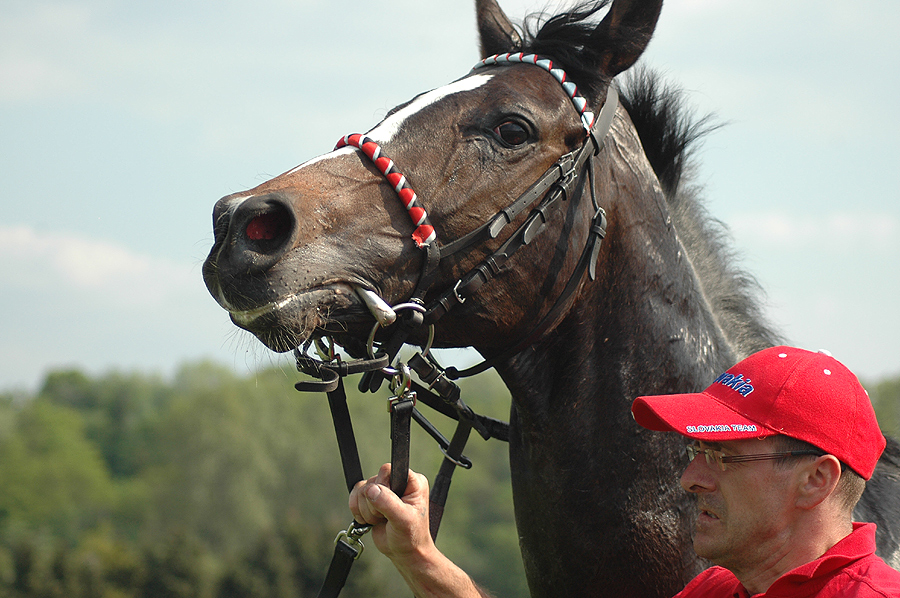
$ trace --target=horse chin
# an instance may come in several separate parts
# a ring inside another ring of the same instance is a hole
[[[233,324],[252,333],[269,349],[280,353],[290,351],[301,345],[312,336],[321,334],[330,328],[346,331],[349,323],[363,318],[369,313],[350,285],[338,283],[287,295],[256,308],[242,310],[228,309]]]

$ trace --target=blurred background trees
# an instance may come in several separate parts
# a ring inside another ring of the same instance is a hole
[[[335,534],[350,523],[346,489],[325,394],[298,393],[292,386],[302,376],[293,370],[272,368],[244,378],[212,363],[186,364],[171,381],[148,375],[112,373],[92,378],[79,371],[51,372],[36,396],[0,392],[0,598],[10,597],[285,598],[316,596],[330,562]],[[466,452],[476,467],[456,473],[439,539],[442,548],[478,575],[480,582],[504,596],[527,596],[512,512],[506,445],[498,441],[486,442],[474,434]],[[378,395],[357,393],[353,376],[346,386],[364,470],[370,476],[390,457],[389,420],[386,410],[387,389]],[[356,563],[343,595],[373,597],[407,595],[409,590],[384,557],[372,548]],[[507,419],[510,396],[497,378],[480,379],[476,391],[464,390],[466,399],[480,412]],[[410,466],[433,477],[442,457],[435,443],[415,428]],[[448,437],[453,424],[426,413]]]
[[[150,375],[114,373],[93,377],[78,371],[50,372],[36,396],[0,392],[0,598],[183,598],[299,598],[316,595],[331,557],[333,537],[350,522],[341,467],[325,395],[297,393],[292,386],[301,376],[292,370],[274,368],[243,378],[213,363],[186,364],[171,381]],[[476,466],[456,473],[438,542],[444,551],[498,596],[527,597],[513,517],[506,444],[498,441],[484,442],[474,433],[466,452]],[[387,390],[378,395],[356,393],[354,376],[346,386],[364,469],[370,476],[390,456]],[[343,594],[347,596],[393,597],[409,593],[387,560],[371,548],[356,564]],[[480,412],[502,419],[508,418],[509,394],[495,375],[483,375],[462,384],[464,399]],[[885,432],[900,438],[900,382],[898,378],[867,385]],[[433,442],[414,427],[411,466],[433,478],[442,457]],[[447,437],[452,433],[452,423],[423,409]]]

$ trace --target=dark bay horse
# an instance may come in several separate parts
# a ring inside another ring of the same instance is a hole
[[[534,30],[515,29],[494,0],[476,0],[482,56],[502,55],[447,86],[422,94],[395,109],[364,137],[345,138],[341,148],[308,162],[253,189],[220,199],[214,211],[215,243],[203,269],[210,293],[234,320],[275,351],[290,351],[310,338],[328,335],[347,348],[365,342],[374,322],[363,296],[397,306],[413,299],[442,313],[433,319],[435,347],[473,347],[496,368],[511,392],[510,456],[517,526],[530,589],[534,596],[670,597],[704,566],[690,547],[695,507],[677,481],[686,462],[681,438],[639,429],[630,416],[629,404],[636,395],[700,390],[734,362],[780,339],[762,320],[752,279],[735,269],[722,229],[706,215],[682,176],[686,148],[698,129],[678,116],[675,99],[648,78],[639,78],[616,105],[613,79],[635,63],[649,41],[661,9],[661,0],[594,1],[546,19]],[[860,506],[859,517],[879,523],[879,552],[897,566],[900,455],[892,441]],[[527,207],[508,210],[540,177],[557,171],[573,182],[552,206],[542,192]],[[606,131],[593,128],[603,114],[611,118]],[[563,155],[581,156],[587,146],[586,160],[558,162]]]

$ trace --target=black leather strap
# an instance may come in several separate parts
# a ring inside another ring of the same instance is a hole
[[[429,521],[431,537],[436,540],[450,487],[452,476],[457,466],[463,465],[467,460],[462,454],[469,437],[472,427],[468,421],[460,421],[448,448],[444,452],[445,456],[434,482],[429,499]]]
[[[398,496],[403,496],[406,490],[409,472],[410,426],[412,414],[415,404],[415,392],[405,392],[401,396],[391,399],[391,434],[392,444],[390,486],[392,491]]]
[[[342,378],[338,378],[337,388],[327,394],[329,404],[348,492],[352,490],[356,483],[364,479],[351,419],[347,405],[346,394]]]
[[[448,378],[455,379],[471,376],[483,372],[492,367],[496,363],[512,356],[533,345],[555,322],[561,316],[582,279],[584,273],[587,269],[592,279],[594,275],[594,265],[599,251],[599,247],[606,233],[606,217],[605,212],[602,208],[598,208],[593,219],[587,242],[576,266],[566,286],[554,304],[538,325],[524,338],[501,354],[474,366],[461,371],[451,366],[446,369],[445,374]]]
[[[327,395],[348,492],[352,490],[356,483],[364,479],[358,453],[358,449],[347,404],[345,391],[342,377],[338,377],[336,388]],[[362,552],[363,544],[356,538],[350,537],[347,532],[342,532],[335,541],[335,550],[318,598],[337,598],[346,582],[353,564]],[[355,529],[352,524],[350,530]]]
[[[343,378],[335,373],[336,381],[335,388],[327,394],[348,492],[360,481],[364,479],[346,398]],[[391,488],[398,496],[402,496],[407,486],[409,466],[410,424],[415,404],[415,393],[407,392],[391,401],[392,468],[391,475]],[[346,582],[353,564],[362,552],[363,546],[359,539],[369,528],[353,522],[348,530],[339,534],[335,542],[335,550],[318,598],[337,598]],[[322,368],[323,373],[333,370]]]
[[[412,386],[416,389],[418,400],[444,415],[456,420],[466,420],[486,440],[494,438],[507,442],[509,437],[508,430],[510,425],[506,422],[475,413],[460,397],[460,389],[454,382],[444,375],[444,371],[430,356],[427,360],[421,353],[416,353],[410,359],[408,363],[422,381],[429,385],[427,389],[416,382],[412,382]],[[437,395],[431,392],[433,389]]]
[[[390,359],[385,355],[376,357],[372,359],[360,359],[348,361],[332,361],[326,363],[298,353],[296,359],[298,370],[319,379],[317,380],[307,380],[296,383],[295,388],[301,392],[331,392],[337,388],[337,379],[353,374],[378,370],[388,365]]]
[[[351,545],[343,540],[338,540],[335,545],[335,551],[325,579],[321,588],[318,594],[318,598],[337,598],[345,584],[352,566],[354,562],[361,552],[359,548]]]

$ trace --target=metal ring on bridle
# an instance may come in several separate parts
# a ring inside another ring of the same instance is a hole
[[[375,359],[374,348],[374,341],[376,333],[381,327],[381,323],[376,321],[369,335],[367,342],[367,353],[370,359]],[[396,305],[391,308],[396,312],[407,309],[423,313],[427,312],[425,307],[418,303],[410,302]],[[427,355],[432,347],[434,336],[434,326],[433,324],[429,326],[428,338],[422,352],[423,355]],[[396,370],[391,367],[383,368],[384,372],[390,375],[396,375]]]
[[[460,459],[455,458],[449,454],[448,449],[441,446],[439,446],[439,450],[440,450],[444,457],[457,466],[461,467],[465,469],[471,469],[473,465],[471,461],[464,457]]]
[[[322,361],[328,363],[334,360],[335,356],[335,345],[334,340],[330,337],[316,337],[314,340],[314,345],[319,356]],[[326,338],[328,339],[328,344],[324,343]]]

